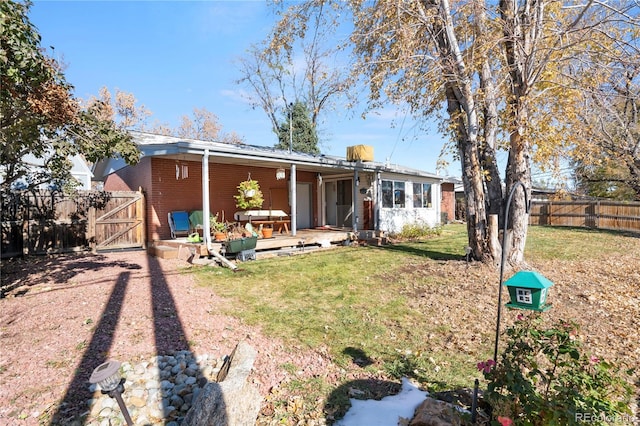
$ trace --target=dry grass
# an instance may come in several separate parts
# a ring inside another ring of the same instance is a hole
[[[244,264],[242,273],[213,276],[205,272],[199,278],[217,293],[231,300],[227,313],[262,328],[267,334],[285,340],[292,347],[307,347],[328,356],[343,372],[323,378],[295,375],[288,390],[279,389],[268,411],[270,417],[261,419],[267,424],[282,420],[294,424],[302,419],[339,416],[347,406],[345,383],[361,379],[394,380],[408,375],[430,390],[470,387],[479,375],[475,367],[478,360],[490,358],[493,353],[499,275],[497,269],[476,263],[466,263],[463,258],[466,239],[464,226],[446,226],[441,235],[419,242],[399,243],[383,248],[361,247]],[[570,319],[581,325],[582,337],[588,350],[603,358],[631,367],[640,366],[640,347],[636,332],[640,325],[639,267],[640,239],[636,236],[575,229],[556,229],[532,227],[528,238],[526,256],[527,263],[555,283],[549,296],[554,306],[544,317],[550,322],[558,318]],[[504,309],[502,328],[513,321],[519,312]],[[292,413],[287,402],[298,397],[302,408]],[[327,393],[327,389],[343,389],[341,394]],[[509,293],[503,292],[504,304]],[[505,279],[513,272],[507,271]]]

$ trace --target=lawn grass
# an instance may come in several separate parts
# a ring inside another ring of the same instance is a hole
[[[289,257],[280,257],[243,263],[240,273],[218,268],[204,269],[198,273],[201,283],[229,300],[224,313],[244,319],[246,323],[260,326],[264,333],[282,340],[293,347],[326,348],[334,363],[347,370],[352,369],[357,355],[372,361],[360,373],[395,379],[405,376],[412,378],[431,391],[469,387],[479,375],[476,362],[492,355],[492,326],[480,327],[475,322],[491,322],[493,311],[485,312],[490,304],[476,304],[467,298],[482,297],[491,300],[485,288],[493,289],[497,277],[489,267],[478,272],[463,261],[467,239],[465,225],[446,225],[440,235],[418,242],[399,243],[383,247],[347,247]],[[629,242],[622,234],[576,229],[529,227],[524,259],[539,262],[550,259],[571,261],[592,258],[606,247],[608,253],[628,250]],[[325,398],[339,416],[348,403],[346,392],[327,395],[328,383],[318,383],[318,378],[295,379],[288,386],[310,404]],[[283,369],[294,369],[289,365],[283,365]],[[463,286],[466,290],[456,293]]]
[[[627,239],[623,237],[629,234],[613,231],[568,227],[564,228],[543,226],[530,226],[525,250],[525,256],[538,260],[558,259],[563,260],[574,260],[596,258],[604,251],[613,252],[624,250],[627,245]]]

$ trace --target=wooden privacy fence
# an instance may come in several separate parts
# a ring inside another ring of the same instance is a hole
[[[569,226],[574,227],[583,227],[625,231],[640,232],[640,202],[619,202],[598,200],[600,201],[532,201],[529,219],[529,225]]]
[[[24,255],[55,253],[88,250],[102,250],[144,247],[146,238],[145,231],[145,200],[142,192],[116,192],[82,191],[72,196],[67,196],[58,192],[42,191],[2,193],[2,258]]]

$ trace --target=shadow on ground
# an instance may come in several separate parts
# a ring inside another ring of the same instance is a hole
[[[43,285],[54,287],[66,285],[87,270],[99,270],[105,267],[105,255],[81,254],[68,254],[52,256],[35,256],[15,258],[2,261],[0,284],[0,299],[10,294],[14,296],[21,296],[28,293],[31,288]],[[143,268],[139,265],[123,261],[110,262],[109,267],[117,266],[129,270],[139,270]],[[32,278],[36,276],[40,278]]]
[[[377,248],[384,250],[400,252],[421,257],[426,257],[435,260],[464,260],[465,258],[463,254],[456,254],[432,250],[426,243],[416,242],[415,243],[399,244],[391,244],[382,246]]]
[[[146,285],[141,281],[131,284],[130,272],[120,272],[94,332],[63,398],[51,418],[51,425],[85,424],[88,408],[86,402],[94,396],[89,389],[89,377],[95,368],[107,361],[109,353],[114,343],[113,338],[127,293],[127,287],[133,285]],[[160,264],[156,258],[147,255],[148,262],[150,297],[153,315],[153,329],[156,355],[172,355],[180,350],[193,354],[174,299]],[[164,415],[163,424],[177,419],[178,413],[172,407],[168,390],[162,387],[162,411]],[[76,268],[91,266],[92,262],[77,261],[66,265]],[[122,267],[129,269],[143,269],[140,265],[122,262]],[[58,276],[65,276],[64,267],[60,267],[57,272]],[[175,382],[175,377],[166,377],[162,379]],[[201,388],[207,383],[202,381],[199,384]],[[151,347],[148,352],[154,352]],[[220,407],[223,411],[226,407]]]

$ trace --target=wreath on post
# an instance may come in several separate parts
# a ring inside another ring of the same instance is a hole
[[[258,181],[252,180],[249,173],[247,180],[243,181],[237,186],[238,194],[234,196],[237,208],[244,210],[257,208],[261,208],[264,200]]]

